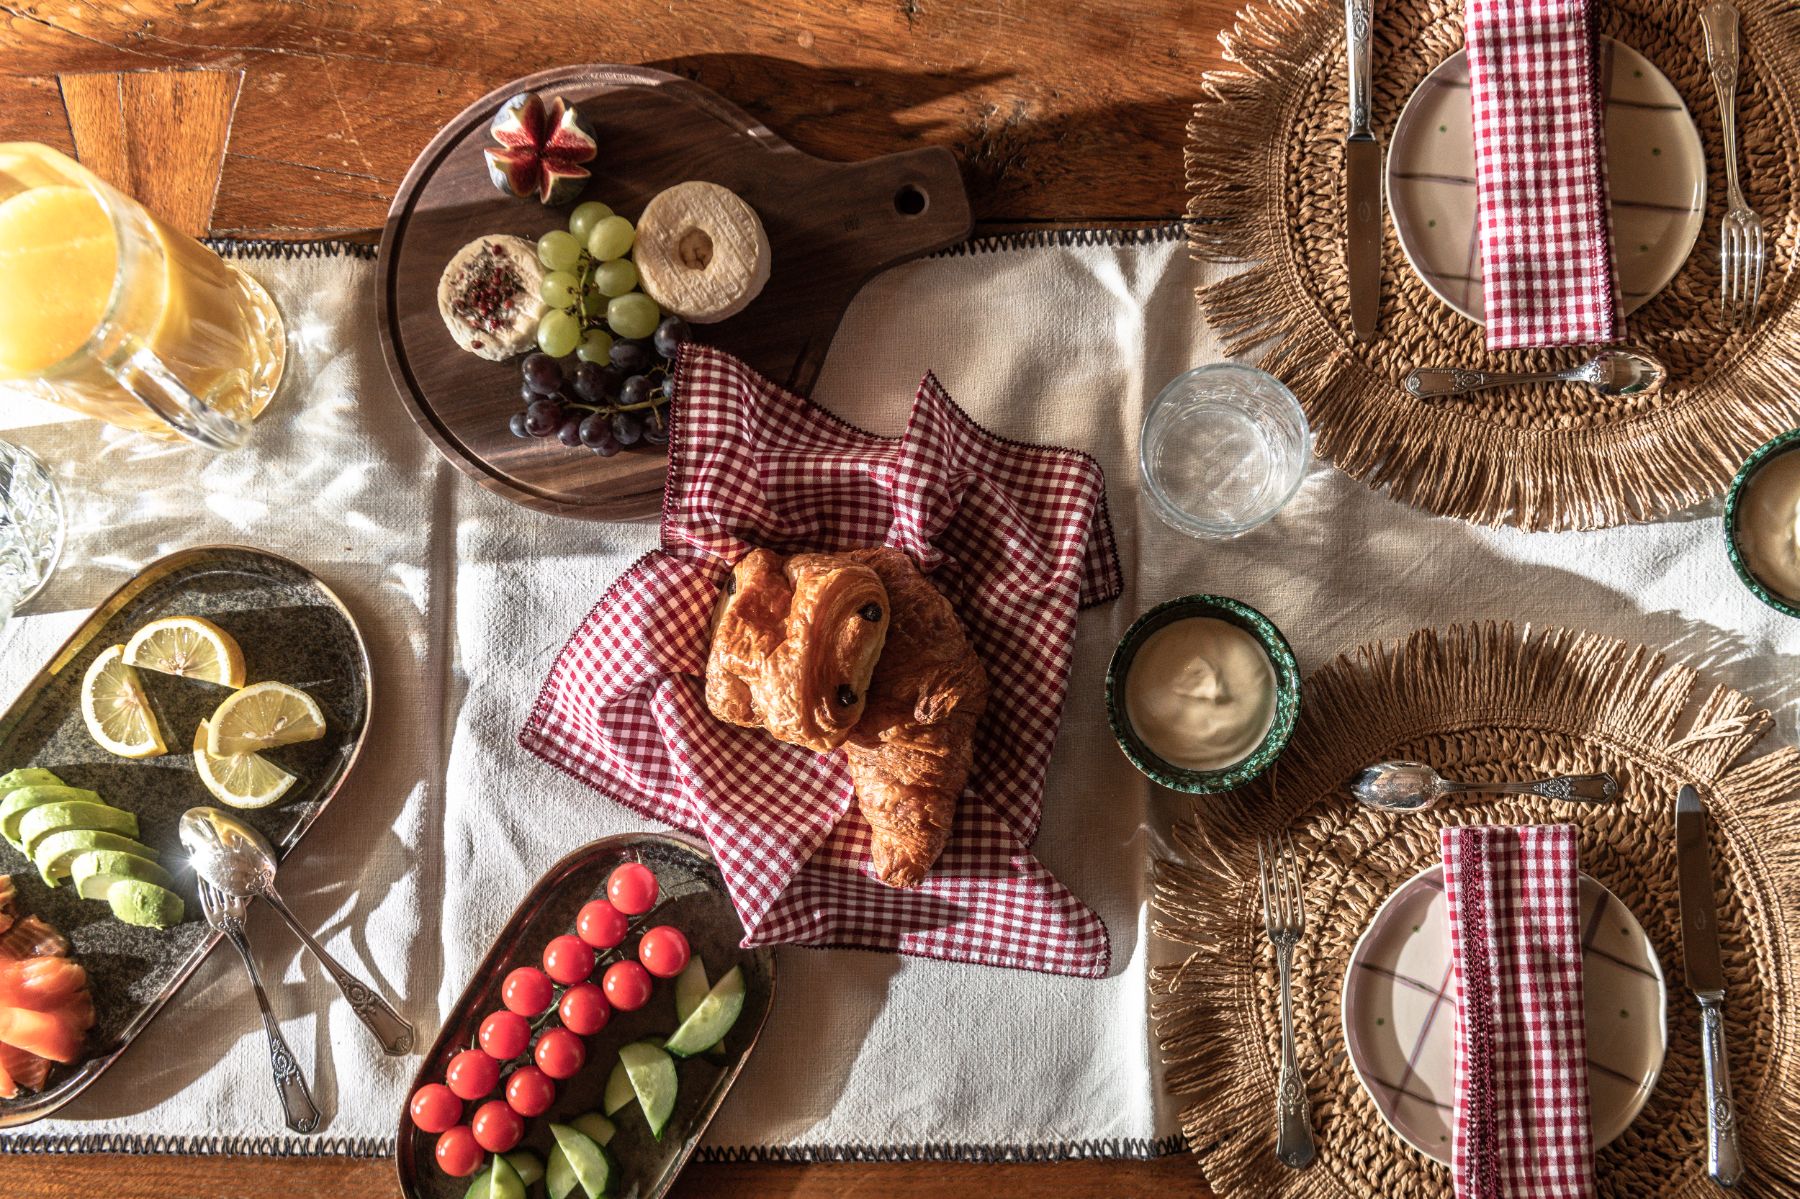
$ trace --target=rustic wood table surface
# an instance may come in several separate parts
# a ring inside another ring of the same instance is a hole
[[[1201,71],[1218,63],[1217,36],[1237,5],[1229,0],[764,0],[428,0],[0,0],[0,140],[35,139],[73,153],[186,231],[236,237],[373,239],[406,168],[443,122],[493,86],[545,67],[579,60],[648,64],[695,78],[745,108],[803,151],[850,161],[931,143],[952,148],[962,164],[980,233],[1038,226],[1165,223],[1182,212],[1182,131]],[[1208,1194],[1189,1156],[1154,1161],[995,1165],[947,1164],[693,1165],[675,1195],[915,1199],[979,1191],[1000,1196],[1129,1197]],[[0,1161],[0,1194],[27,1199],[375,1198],[397,1193],[388,1160],[53,1156]]]

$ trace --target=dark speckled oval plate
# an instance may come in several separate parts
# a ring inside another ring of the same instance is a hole
[[[268,756],[300,779],[288,797],[272,808],[241,813],[285,855],[299,841],[338,789],[358,754],[367,722],[371,687],[368,654],[355,620],[337,597],[312,573],[287,559],[248,547],[208,546],[177,552],[150,565],[96,609],[0,717],[0,772],[26,766],[49,767],[70,785],[94,790],[107,802],[137,814],[141,840],[159,853],[187,907],[185,922],[163,931],[130,927],[113,918],[106,903],[79,899],[71,885],[47,888],[24,856],[0,841],[0,873],[11,875],[18,889],[16,911],[45,918],[70,940],[74,956],[88,971],[97,1017],[85,1061],[52,1070],[45,1091],[0,1101],[0,1129],[47,1117],[95,1081],[161,1009],[218,940],[206,924],[177,835],[178,817],[191,806],[216,803],[197,777],[189,748],[195,728],[229,692],[224,687],[145,672],[141,676],[170,751],[163,757],[134,762],[112,756],[90,739],[81,716],[79,695],[84,673],[94,657],[152,619],[181,614],[211,618],[241,643],[249,681],[279,680],[305,689],[326,713],[327,735],[319,741],[272,750]]]
[[[665,923],[682,929],[714,982],[734,965],[742,967],[747,985],[744,1009],[718,1051],[678,1061],[678,1101],[662,1140],[653,1139],[635,1103],[612,1118],[618,1130],[608,1149],[618,1164],[618,1199],[657,1199],[666,1194],[726,1096],[755,1045],[774,997],[775,963],[770,948],[741,949],[744,932],[711,855],[701,843],[676,835],[620,835],[592,842],[559,861],[526,895],[454,1006],[408,1093],[425,1083],[442,1081],[450,1058],[473,1043],[481,1020],[501,1007],[500,990],[503,977],[518,966],[539,964],[544,945],[553,937],[574,931],[577,912],[591,899],[604,895],[608,874],[621,863],[637,860],[653,869],[660,884],[660,902],[648,916],[635,920],[622,948],[632,950],[642,929]],[[558,1084],[555,1104],[542,1116],[528,1121],[523,1147],[547,1162],[553,1140],[548,1125],[601,1109],[604,1087],[622,1045],[641,1039],[665,1039],[676,1027],[673,980],[658,980],[650,1003],[636,1012],[616,1012],[599,1034],[586,1038],[588,1062],[574,1077]],[[402,1193],[410,1199],[461,1199],[471,1184],[438,1171],[433,1155],[436,1137],[419,1131],[403,1108],[397,1136],[396,1162]]]

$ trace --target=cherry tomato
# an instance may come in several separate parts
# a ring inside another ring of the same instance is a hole
[[[489,1015],[480,1026],[478,1037],[481,1048],[491,1057],[499,1061],[509,1061],[523,1055],[529,1047],[531,1036],[530,1023],[525,1016],[511,1011],[497,1011]]]
[[[498,1082],[501,1064],[481,1049],[469,1049],[459,1053],[451,1060],[447,1072],[448,1089],[459,1098],[472,1101],[482,1099],[492,1093]]]
[[[443,1133],[458,1123],[462,1114],[462,1102],[448,1087],[440,1083],[431,1083],[419,1088],[411,1098],[409,1110],[412,1121],[420,1131],[430,1134]]]
[[[603,977],[603,988],[605,996],[614,1008],[623,1011],[634,1011],[643,1007],[650,999],[653,987],[651,977],[640,963],[633,961],[616,962],[607,969]]]
[[[528,1018],[536,1017],[549,1008],[554,998],[553,986],[549,977],[535,967],[521,967],[509,973],[503,983],[502,998],[504,1005],[511,1011]]]
[[[474,1138],[480,1147],[494,1153],[505,1153],[517,1146],[524,1134],[524,1119],[507,1103],[496,1099],[482,1105],[475,1113],[471,1124]]]
[[[556,1027],[547,1030],[539,1037],[535,1052],[537,1067],[552,1079],[568,1079],[581,1070],[586,1058],[586,1044],[574,1033],[565,1028]]]
[[[615,869],[609,876],[607,886],[608,896],[613,906],[628,916],[641,915],[651,910],[657,902],[658,886],[654,872],[640,863],[625,863]]]
[[[691,953],[689,944],[684,934],[674,926],[664,925],[650,929],[642,936],[638,949],[639,960],[650,974],[662,978],[672,978],[680,974],[688,965]]]
[[[563,935],[553,938],[546,946],[543,956],[544,972],[557,982],[570,985],[586,980],[594,969],[595,957],[593,949],[578,937],[573,935]]]
[[[559,1006],[559,1017],[564,1027],[577,1035],[588,1036],[601,1032],[610,1019],[611,1007],[601,988],[590,982],[583,982],[569,988],[564,994]]]
[[[510,1108],[521,1117],[529,1118],[539,1116],[550,1107],[555,1098],[556,1084],[551,1078],[535,1065],[527,1065],[519,1068],[509,1077],[505,1091],[506,1101]]]
[[[439,1168],[445,1173],[454,1177],[466,1177],[474,1173],[483,1160],[482,1150],[469,1126],[459,1124],[445,1131],[436,1142],[435,1157]]]
[[[629,919],[606,899],[596,899],[586,904],[580,911],[577,922],[577,933],[586,944],[600,950],[610,949],[619,945],[627,935]]]

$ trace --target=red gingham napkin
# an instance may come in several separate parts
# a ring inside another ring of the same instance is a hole
[[[1603,108],[1599,83],[1592,0],[1468,0],[1465,25],[1475,139],[1479,229],[1487,346],[1496,349],[1606,342],[1615,338],[1616,304],[1605,173]]]
[[[1117,597],[1122,583],[1098,464],[1079,452],[1009,443],[974,424],[928,375],[918,388],[907,430],[897,440],[872,436],[767,381],[722,351],[692,346],[682,352],[659,551],[647,555],[615,582],[565,645],[520,736],[521,745],[634,811],[703,836],[712,848],[746,931],[746,945],[788,943],[885,949],[938,958],[1096,977],[1107,971],[1111,949],[1104,925],[1029,853],[1041,816],[1042,785],[1066,693],[1077,609]],[[892,890],[874,879],[868,834],[840,754],[819,755],[714,719],[705,707],[703,678],[711,614],[728,567],[755,545],[782,552],[835,551],[883,543],[906,550],[954,604],[991,679],[991,701],[977,733],[973,770],[945,853],[917,890]]]
[[[1576,1199],[1594,1194],[1593,1159],[1586,1055],[1576,836],[1572,825],[1517,827],[1477,826],[1443,828],[1441,838],[1452,956],[1456,976],[1454,1184],[1458,1199]]]

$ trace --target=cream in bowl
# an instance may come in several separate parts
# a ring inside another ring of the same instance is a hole
[[[1115,653],[1107,679],[1107,706],[1112,729],[1127,757],[1152,780],[1174,789],[1202,793],[1228,790],[1260,774],[1281,751],[1291,733],[1299,702],[1298,670],[1285,639],[1261,613],[1236,601],[1204,595],[1184,597],[1156,607],[1133,624]]]
[[[1735,478],[1727,499],[1724,519],[1731,562],[1748,588],[1766,603],[1789,616],[1800,616],[1800,451],[1800,429],[1779,436],[1753,453]]]

